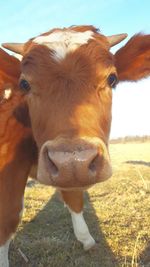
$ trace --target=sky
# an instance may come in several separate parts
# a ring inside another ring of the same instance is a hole
[[[124,45],[131,36],[139,32],[150,33],[150,1],[148,0],[139,1],[135,0],[54,0],[29,0],[8,0],[6,1],[1,1],[0,8],[1,12],[0,21],[0,43],[7,42],[25,42],[30,38],[38,35],[54,27],[65,27],[73,25],[88,24],[93,25],[100,29],[104,35],[109,35],[121,33],[128,33],[128,38],[115,47],[112,51],[113,53],[123,45]],[[111,138],[121,137],[129,135],[150,135],[150,78],[134,83],[120,83],[113,93],[113,101]]]

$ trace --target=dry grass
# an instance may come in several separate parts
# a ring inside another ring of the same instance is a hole
[[[142,143],[112,144],[110,148],[113,168],[114,168],[114,175],[109,181],[95,186],[85,193],[85,217],[91,233],[97,242],[97,246],[94,251],[88,252],[84,252],[82,246],[75,238],[73,232],[70,216],[67,210],[60,201],[58,196],[54,189],[37,184],[33,186],[30,181],[25,194],[25,210],[24,215],[16,236],[12,242],[10,254],[11,262],[11,267],[71,267],[75,266],[90,267],[150,267],[150,229],[150,207],[149,203],[150,191],[150,142]]]

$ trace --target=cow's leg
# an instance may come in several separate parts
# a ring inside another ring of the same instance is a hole
[[[5,179],[1,179],[0,184],[0,193],[1,191],[0,198],[0,266],[3,267],[7,267],[9,266],[8,261],[8,254],[9,246],[12,234],[16,232],[15,231],[21,218],[23,207],[23,197],[25,185],[25,179],[20,180],[23,177],[12,177],[13,181],[13,184],[8,182],[8,178],[6,176]]]
[[[0,266],[3,267],[8,267],[9,266],[8,255],[10,240],[11,239],[9,239],[5,242],[6,243],[1,246],[0,247]]]
[[[19,222],[20,221],[23,209],[23,198],[25,185],[26,183],[27,175],[20,176],[19,173],[20,175],[19,169],[15,168],[17,169],[12,173],[11,171],[12,175],[10,178],[10,174],[6,176],[0,177],[0,266],[3,267],[7,267],[9,266],[8,261],[8,255],[9,245],[11,238],[11,237],[15,232]]]
[[[30,153],[32,143],[30,139],[22,140],[22,143],[16,148],[16,152],[12,160],[6,164],[0,171],[0,267],[9,267],[8,258],[8,254],[9,244],[12,236],[15,232],[21,217],[23,208],[23,201],[24,191],[28,175],[33,161],[33,157]]]
[[[69,210],[71,215],[73,226],[74,232],[77,239],[78,240],[82,243],[85,250],[87,250],[94,246],[95,245],[95,241],[91,235],[89,231],[88,227],[84,219],[83,214],[83,192],[81,191],[61,191],[62,196],[64,201],[68,207]]]

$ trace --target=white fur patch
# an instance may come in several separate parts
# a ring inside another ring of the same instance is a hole
[[[15,57],[20,61],[22,60],[23,56],[19,54],[15,53],[12,55]]]
[[[11,97],[12,93],[12,89],[10,88],[4,90],[3,98],[6,100],[7,100]]]
[[[80,46],[87,43],[91,39],[93,39],[93,32],[89,30],[89,31],[82,32],[78,32],[71,30],[67,30],[69,31],[57,31],[52,33],[48,35],[36,37],[33,41],[36,43],[40,44],[45,45],[49,48],[54,51],[54,57],[56,60],[60,60],[64,58],[69,52],[73,51],[79,47]]]
[[[10,242],[10,238],[3,246],[0,246],[0,267],[9,267],[8,254],[9,246]]]
[[[95,245],[95,241],[92,236],[91,236],[88,228],[83,216],[83,214],[82,212],[78,213],[76,213],[69,209],[71,214],[73,226],[75,235],[78,241],[79,240],[83,245],[85,250],[87,250],[94,246]]]

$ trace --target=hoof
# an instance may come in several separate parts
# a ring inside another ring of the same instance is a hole
[[[99,250],[99,244],[98,243],[94,243],[96,244],[92,247],[91,248],[89,251],[89,252],[91,255],[95,255],[96,253],[96,256]]]
[[[91,239],[90,241],[84,244],[84,250],[87,251],[93,248],[94,246],[95,248],[96,243],[94,239]]]

